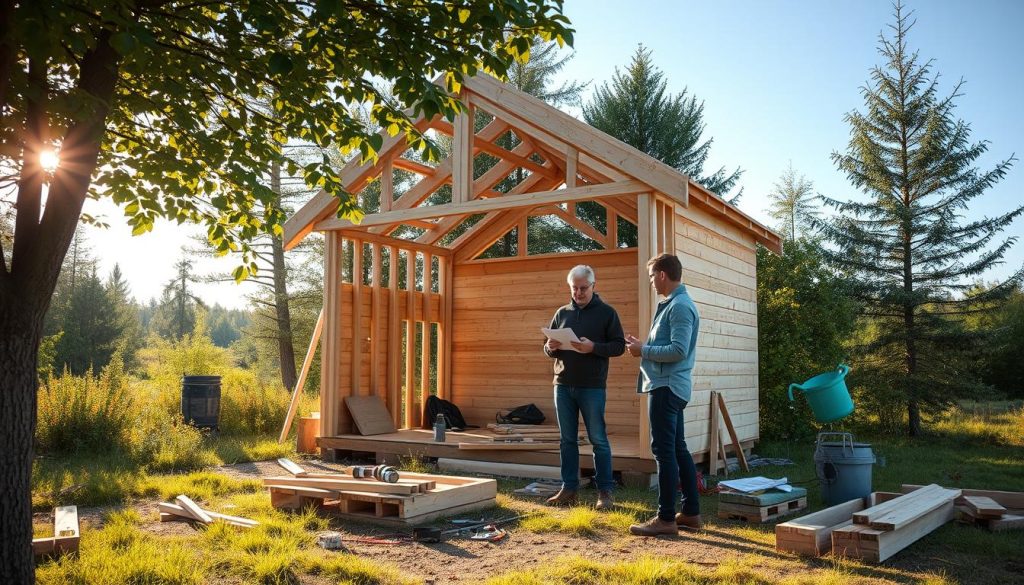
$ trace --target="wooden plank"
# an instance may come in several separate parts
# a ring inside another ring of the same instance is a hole
[[[415,318],[416,298],[414,293],[416,289],[416,251],[408,250],[407,255],[407,292],[406,346],[405,351],[406,358],[405,371],[405,389],[404,396],[405,428],[411,428],[416,427],[414,394],[415,330]]]
[[[77,506],[71,505],[69,506],[59,506],[54,509],[54,534],[53,538],[55,551],[66,552],[77,551],[79,547],[80,531],[78,511]]]
[[[962,496],[956,500],[956,505],[963,505],[967,502],[963,499],[968,496],[976,496],[987,497],[1008,509],[1024,509],[1024,492],[1017,492],[992,490],[961,488]],[[908,493],[920,489],[925,486],[910,484],[902,484],[901,491]]]
[[[462,216],[486,213],[491,211],[527,208],[545,204],[577,201],[600,200],[604,198],[636,194],[648,186],[637,179],[617,182],[565,189],[508,195],[497,198],[479,199],[465,202],[418,207],[368,215],[357,225],[363,227],[382,226],[402,223],[409,220],[436,218],[454,215]],[[322,220],[316,224],[315,229],[322,231],[350,229],[356,224],[348,220],[334,218]]]
[[[874,506],[868,509],[853,515],[854,523],[859,524],[869,525],[889,513],[911,505],[918,501],[929,501],[932,497],[944,492],[944,489],[936,484],[931,485],[911,493],[900,497],[880,505]]]
[[[577,186],[577,181],[579,158],[579,153],[577,149],[571,145],[569,145],[566,154],[566,165],[565,184],[567,188],[571,188]]]
[[[439,289],[442,296],[442,316],[439,322],[438,335],[438,394],[441,399],[450,400],[451,392],[451,371],[452,357],[451,353],[453,316],[452,312],[453,306],[453,272],[450,258],[439,258]]]
[[[337,390],[339,382],[341,322],[341,272],[342,260],[341,237],[337,234],[329,233],[325,235],[324,276],[324,328],[321,349],[321,390],[320,394],[321,434],[325,436],[333,436],[338,434],[339,430],[337,415],[340,406],[337,399]]]
[[[964,496],[963,500],[976,518],[991,519],[1001,518],[1007,512],[1006,508],[989,497],[977,496]]]
[[[656,253],[653,235],[654,223],[656,218],[652,203],[654,197],[649,193],[643,193],[637,197],[638,221],[637,277],[638,289],[638,337],[646,341],[653,322],[654,309],[656,305],[655,294],[651,285],[646,264]],[[641,410],[639,420],[639,440],[641,448],[641,456],[652,458],[649,441],[650,433],[650,424],[647,400],[641,400]]]
[[[452,149],[452,199],[455,204],[463,203],[469,201],[472,189],[473,171],[473,148],[474,132],[473,123],[474,117],[471,99],[467,94],[463,93],[460,98],[465,109],[455,115]]]
[[[364,480],[353,478],[343,479],[304,478],[276,476],[263,478],[264,486],[283,486],[293,488],[314,488],[332,491],[345,490],[362,491],[385,494],[411,494],[416,493],[420,490],[417,485],[398,483],[387,483],[374,480]]]
[[[299,465],[287,458],[278,458],[276,462],[283,468],[294,476],[300,477],[308,475],[307,472]]]
[[[950,499],[938,507],[928,512],[896,530],[879,530],[860,525],[854,525],[833,531],[833,554],[853,555],[870,562],[883,562],[916,541],[955,518],[954,501]],[[898,501],[903,498],[898,498],[887,503]]]
[[[323,330],[324,318],[324,310],[322,306],[318,316],[307,352],[304,359],[298,380],[292,393],[286,418],[279,436],[278,442],[283,443],[287,437],[292,423],[297,410],[301,393],[304,389],[305,383]]]
[[[1010,514],[1004,514],[1001,518],[988,520],[986,525],[989,530],[996,532],[1011,530],[1019,530],[1024,529],[1024,515]]]
[[[371,242],[371,275],[370,284],[371,288],[370,365],[370,393],[386,401],[387,395],[384,385],[381,381],[381,375],[387,372],[380,367],[382,324],[384,320],[382,313],[382,301],[381,278],[382,262],[381,245]]]
[[[350,396],[358,396],[362,394],[361,382],[363,345],[365,337],[362,328],[362,308],[363,272],[363,241],[356,239],[351,240],[353,250],[352,281],[353,302],[351,303],[352,315],[352,328],[350,332],[351,348],[352,353],[349,368],[351,377]]]
[[[401,387],[400,358],[400,327],[398,293],[398,280],[399,250],[394,246],[389,246],[388,319],[388,349],[386,358],[388,393],[387,404],[391,413],[393,423],[398,427],[402,414],[400,391]]]
[[[248,528],[258,526],[259,522],[255,520],[213,512],[208,510],[203,511],[214,520],[221,520],[233,525]],[[188,510],[181,506],[169,503],[162,502],[158,504],[158,509],[161,513],[173,516],[178,518],[192,520],[198,520]],[[161,517],[162,522],[164,517]]]
[[[433,282],[432,268],[433,258],[431,254],[424,254],[423,269],[423,319],[420,326],[421,332],[421,354],[420,359],[421,363],[420,376],[420,412],[419,417],[421,426],[426,427],[433,424],[433,421],[426,420],[426,407],[427,397],[431,395],[430,384],[430,367],[432,346],[431,341],[431,328],[432,316],[430,311]]]
[[[468,443],[460,442],[457,447],[461,450],[477,450],[500,451],[537,451],[558,450],[558,444],[535,442],[495,443]]]
[[[211,516],[207,513],[186,495],[180,495],[175,498],[175,501],[195,519],[205,524],[210,524],[213,520]]]
[[[387,246],[393,245],[406,249],[411,249],[420,252],[430,253],[436,256],[450,256],[453,252],[447,248],[427,243],[422,243],[417,240],[411,240],[385,235],[375,233],[362,228],[362,226],[357,226],[343,230],[336,230],[343,236],[349,238],[357,238],[369,243],[374,243]]]
[[[391,415],[380,398],[376,396],[349,396],[345,398],[345,403],[351,415],[360,434],[365,436],[392,433],[397,430]]]
[[[394,178],[393,159],[390,158],[385,160],[382,166],[381,178],[380,211],[390,211],[394,198]]]
[[[909,524],[914,520],[943,505],[947,502],[951,502],[961,495],[959,490],[944,490],[930,494],[928,498],[920,497],[911,502],[905,502],[900,506],[876,518],[872,516],[870,527],[880,530],[897,530]],[[902,496],[902,500],[908,496]]]
[[[718,393],[713,391],[711,393],[709,423],[709,475],[714,476],[718,474],[719,460],[720,453],[718,447],[720,443],[719,436],[720,430],[719,415],[719,411],[721,403],[718,399]],[[722,457],[726,454],[721,453]]]
[[[732,423],[724,398],[721,393],[715,393],[720,406],[720,413],[725,424],[730,437],[732,441],[732,445],[737,456],[740,466],[743,471],[749,471],[749,467],[743,450],[739,447],[740,443],[735,429]]]

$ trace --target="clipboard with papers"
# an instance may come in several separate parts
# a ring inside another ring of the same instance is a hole
[[[551,339],[562,344],[561,350],[577,351],[570,343],[579,343],[580,339],[576,335],[571,328],[561,328],[557,329],[541,328],[541,330],[547,338]]]

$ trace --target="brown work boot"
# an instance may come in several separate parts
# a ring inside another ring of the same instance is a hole
[[[562,487],[557,494],[547,499],[545,503],[550,506],[571,506],[577,504],[577,494],[575,490],[569,490]]]
[[[645,523],[631,525],[629,529],[631,534],[639,536],[678,535],[678,528],[675,522],[663,520],[656,516]]]
[[[702,528],[702,519],[700,515],[688,516],[678,512],[675,517],[675,522],[679,528],[687,530],[697,531]]]
[[[611,509],[614,505],[614,499],[611,491],[600,490],[597,497],[596,510],[602,511]]]

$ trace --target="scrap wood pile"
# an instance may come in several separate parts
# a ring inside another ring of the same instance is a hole
[[[950,489],[933,484],[928,486],[903,485],[901,493],[875,492],[864,500],[856,499],[775,526],[777,550],[817,556],[830,552],[873,562],[882,562],[960,515],[974,518],[973,522],[985,522],[984,526],[993,530],[1024,528],[1024,518],[1010,512],[1021,512],[1015,506],[1024,506],[1024,493]],[[1001,513],[992,503],[1005,508]]]
[[[342,516],[389,524],[415,524],[429,521],[442,516],[496,506],[497,484],[493,479],[469,478],[397,471],[387,466],[352,467],[340,473],[307,472],[290,460],[283,459],[278,461],[290,474],[268,477],[263,480],[271,496],[271,504],[276,508],[293,510],[311,506]]]
[[[161,502],[158,506],[161,522],[176,521],[191,521],[209,525],[216,521],[220,521],[241,528],[252,528],[259,525],[258,521],[239,517],[222,514],[201,508],[192,500],[184,495],[178,495],[173,503]]]
[[[54,508],[54,536],[50,537],[34,538],[31,543],[34,556],[54,555],[77,552],[79,548],[80,530],[77,506],[62,506]]]

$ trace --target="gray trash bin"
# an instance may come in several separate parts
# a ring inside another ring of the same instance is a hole
[[[826,432],[818,434],[814,458],[817,476],[822,486],[823,499],[828,506],[840,504],[853,499],[867,497],[872,491],[872,466],[876,461],[870,444],[854,442],[853,434]]]

